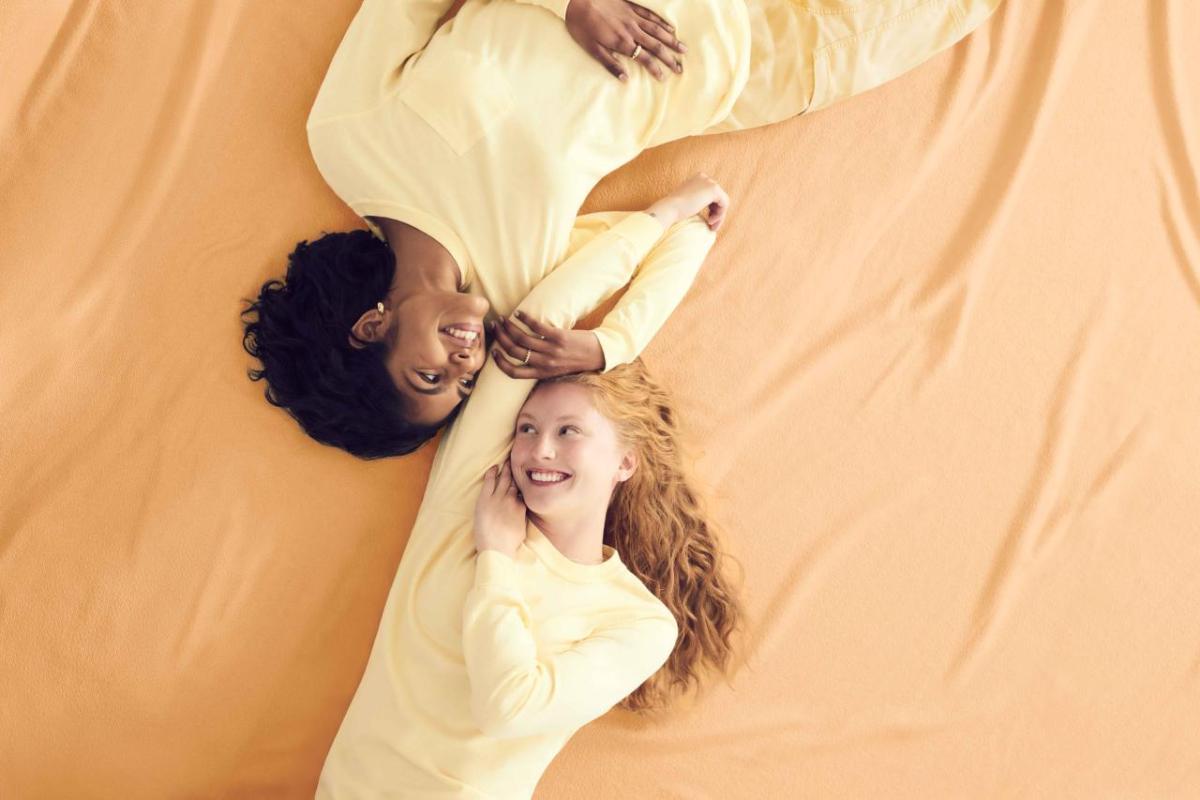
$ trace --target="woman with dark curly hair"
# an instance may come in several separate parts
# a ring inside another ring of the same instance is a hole
[[[1001,0],[880,0],[868,3],[833,0],[648,0],[643,6],[621,0],[467,0],[450,23],[437,27],[454,0],[364,0],[335,54],[306,123],[314,161],[330,187],[365,220],[371,232],[334,233],[296,248],[283,281],[269,281],[247,312],[246,347],[263,362],[251,376],[268,381],[267,399],[287,409],[314,438],[367,458],[410,452],[446,422],[469,394],[484,359],[484,318],[504,318],[568,251],[581,203],[599,180],[649,147],[691,135],[743,129],[792,118],[880,85],[958,41],[986,19]],[[565,374],[527,347],[508,354],[546,377]],[[574,362],[595,361],[595,351],[569,353]],[[715,207],[705,221],[718,224],[721,211]],[[627,71],[625,58],[643,67]]]

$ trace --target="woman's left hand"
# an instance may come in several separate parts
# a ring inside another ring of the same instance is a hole
[[[493,466],[485,473],[481,490],[475,510],[473,536],[476,549],[480,552],[491,548],[512,557],[526,537],[526,507],[520,496],[511,472],[510,462],[506,459],[502,466]]]
[[[573,39],[589,54],[617,78],[627,81],[627,74],[620,57],[632,57],[634,51],[638,53],[637,61],[659,81],[665,80],[668,72],[683,73],[682,55],[687,49],[675,36],[674,27],[660,16],[642,6],[627,0],[569,0],[565,16],[566,27]]]
[[[595,334],[585,330],[561,329],[536,321],[519,311],[515,314],[533,333],[526,333],[506,318],[495,323],[492,328],[497,346],[492,355],[500,369],[512,378],[543,379],[584,372],[602,370],[605,365],[604,353]]]

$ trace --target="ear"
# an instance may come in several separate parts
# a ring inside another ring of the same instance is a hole
[[[370,343],[381,341],[386,337],[388,319],[386,315],[373,308],[363,313],[354,324],[348,337],[349,344],[356,349],[364,349]]]
[[[639,465],[637,457],[633,450],[628,450],[624,455],[619,465],[617,476],[618,482],[623,482],[629,479],[636,471]]]

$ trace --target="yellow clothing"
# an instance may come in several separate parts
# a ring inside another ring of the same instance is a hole
[[[365,0],[338,48],[307,121],[311,150],[324,179],[358,215],[387,217],[411,224],[439,241],[458,262],[467,290],[484,296],[498,315],[507,315],[564,255],[582,202],[600,179],[651,145],[700,131],[728,114],[749,64],[745,6],[725,0],[689,0],[682,5],[692,26],[736,31],[731,37],[691,37],[688,70],[664,86],[635,73],[627,85],[616,80],[580,49],[566,32],[563,20],[544,8],[511,0],[466,3],[430,40],[436,20],[450,8],[451,1]]]
[[[685,71],[660,84],[639,67],[630,67],[628,84],[615,80],[571,39],[562,22],[567,0],[468,0],[453,21],[432,32],[452,0],[365,0],[334,58],[306,125],[314,159],[327,182],[358,214],[403,220],[437,239],[457,260],[466,290],[485,296],[497,314],[508,315],[517,307],[556,326],[568,326],[622,286],[652,247],[630,290],[597,331],[609,369],[636,356],[681,299],[714,237],[697,217],[676,225],[659,243],[663,227],[647,214],[575,215],[599,179],[651,146],[681,137],[772,123],[878,85],[966,35],[1000,0],[885,0],[852,6],[832,0],[742,2],[738,0],[648,0],[643,4],[671,20],[688,48]],[[674,622],[609,550],[598,582],[587,582],[534,531],[511,563],[495,553],[475,559],[470,522],[483,471],[506,456],[515,417],[533,383],[510,380],[489,362],[462,414],[442,438],[417,520],[393,584],[364,676],[325,762],[317,795],[326,798],[528,798],[545,767],[576,729],[614,705],[659,667],[674,644]]]
[[[567,0],[468,0],[450,22],[433,31],[453,0],[364,0],[336,53],[306,122],[314,162],[330,186],[358,215],[387,217],[409,223],[441,242],[459,264],[465,290],[484,296],[498,315],[508,315],[538,280],[563,259],[580,205],[599,180],[647,148],[685,136],[769,124],[864,91],[902,73],[966,35],[992,12],[1001,0],[646,0],[642,3],[672,22],[687,48],[684,71],[659,82],[627,59],[628,83],[619,82],[569,37],[564,22]]]
[[[365,673],[326,759],[317,792],[319,798],[528,798],[548,763],[578,728],[607,711],[654,673],[673,650],[677,631],[672,615],[621,562],[619,554],[607,546],[602,565],[572,563],[533,527],[513,560],[491,550],[475,556],[471,522],[484,471],[507,456],[518,412],[535,382],[508,378],[489,360],[464,411],[441,439],[419,512],[388,597]],[[644,213],[609,212],[585,216],[571,243],[569,257],[534,288],[518,308],[557,327],[569,326],[633,278],[632,284],[603,322],[631,358],[649,341],[686,292],[716,237],[697,216],[664,229],[659,221]]]

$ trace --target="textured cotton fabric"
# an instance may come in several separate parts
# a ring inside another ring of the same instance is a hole
[[[510,0],[466,3],[449,23],[434,31],[434,24],[452,3],[365,0],[336,53],[310,113],[306,127],[314,159],[327,183],[359,215],[387,217],[411,224],[439,241],[458,262],[467,289],[486,297],[497,315],[508,315],[534,284],[562,259],[583,200],[601,178],[653,144],[701,131],[727,114],[745,78],[750,56],[745,5],[731,0],[689,0],[676,8],[692,30],[710,32],[696,37],[686,73],[666,85],[636,74],[626,86],[600,69],[567,34],[563,19],[543,8]]]
[[[607,547],[605,563],[594,567],[572,564],[534,529],[514,560],[487,550],[477,558],[472,539],[472,516],[485,470],[505,457],[519,411],[535,381],[510,379],[490,360],[480,374],[470,403],[440,441],[418,516],[391,588],[366,671],[324,764],[317,795],[328,799],[444,797],[505,799],[530,797],[543,770],[575,730],[615,705],[663,664],[675,643],[676,625],[671,614],[622,564],[618,553]],[[559,326],[569,326],[630,280],[656,284],[659,314],[621,317],[628,293],[606,317],[623,319],[632,327],[625,338],[641,350],[684,295],[716,237],[696,215],[666,229],[652,216],[640,213],[607,215],[612,226],[583,243],[518,306],[527,314]]]
[[[453,4],[448,0],[364,0],[339,46],[308,117],[307,132],[313,156],[328,185],[359,215],[385,217],[408,223],[438,240],[458,263],[465,288],[488,299],[497,315],[507,315],[537,281],[562,258],[581,203],[599,180],[647,148],[687,136],[769,124],[868,90],[899,75],[962,38],[988,16],[1000,0],[886,0],[861,7],[766,0],[665,0],[645,4],[671,21],[688,48],[685,71],[660,82],[631,61],[628,82],[618,82],[572,39],[564,25],[565,1],[549,0],[539,5],[511,0],[466,3],[435,33],[435,23]]]
[[[701,702],[651,721],[617,710],[577,731],[540,779],[536,800],[676,798],[861,800],[1008,798],[1191,800],[1200,796],[1200,414],[1200,5],[1192,0],[1024,0],[1006,3],[966,40],[901,78],[817,113],[767,128],[681,140],[647,152],[602,181],[580,211],[643,208],[699,169],[727,187],[735,206],[687,297],[641,357],[675,397],[714,516],[746,574],[750,667],[709,687]],[[176,0],[165,2],[3,0],[0,5],[0,679],[0,798],[306,800],[362,675],[436,450],[369,463],[314,443],[247,378],[237,313],[262,282],[280,275],[297,240],[363,223],[324,183],[307,148],[303,122],[359,0]]]

